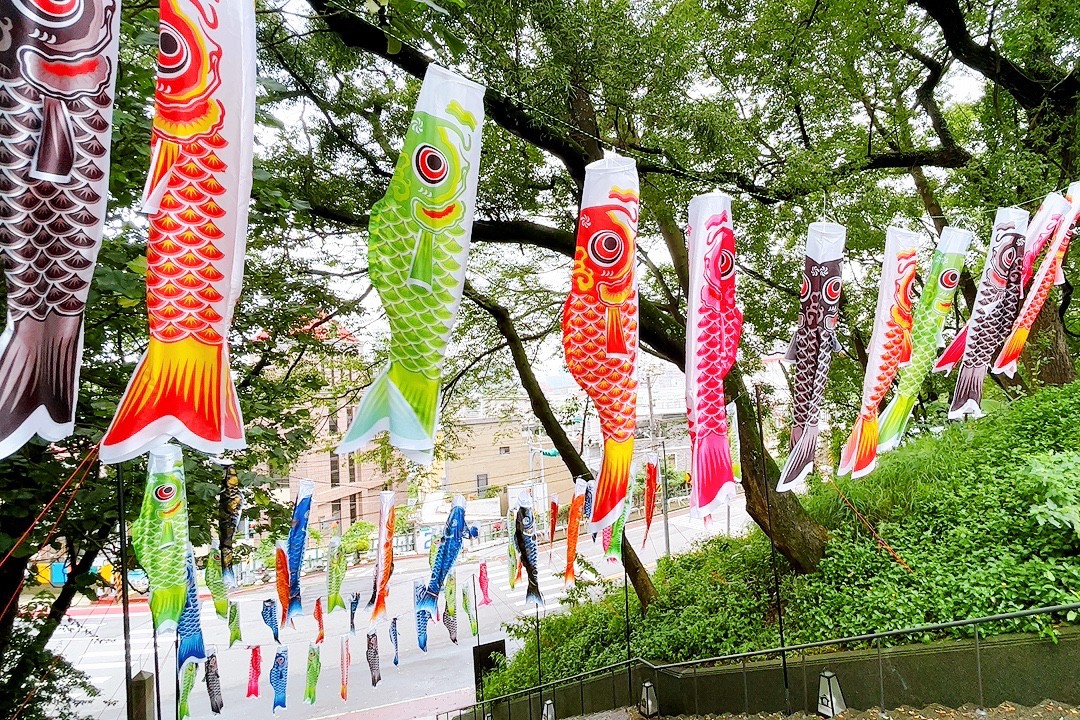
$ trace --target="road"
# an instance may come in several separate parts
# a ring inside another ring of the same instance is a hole
[[[391,720],[429,716],[474,702],[471,646],[476,643],[459,601],[458,612],[458,645],[453,645],[444,626],[431,620],[427,653],[418,650],[412,595],[413,580],[428,581],[429,571],[426,556],[397,559],[388,604],[388,616],[398,618],[400,664],[395,667],[387,620],[377,627],[382,679],[376,688],[371,685],[366,656],[366,628],[370,614],[364,607],[372,589],[372,565],[349,569],[343,585],[343,597],[359,591],[362,599],[356,615],[357,635],[349,635],[349,610],[333,612],[325,617],[326,640],[320,645],[322,669],[313,706],[303,703],[308,648],[318,631],[311,614],[316,596],[326,597],[325,575],[318,574],[302,579],[303,615],[281,630],[280,639],[289,652],[287,706],[278,716],[300,720],[335,717]],[[229,649],[227,624],[215,615],[211,601],[202,601],[201,615],[205,643],[217,649],[225,709],[218,717],[228,720],[270,717],[273,693],[267,676],[278,646],[260,616],[263,599],[276,596],[271,585],[239,592],[234,599],[239,601],[242,639]],[[48,645],[88,673],[103,695],[86,707],[91,715],[104,720],[124,719],[124,651],[120,607],[104,605],[75,608]],[[458,592],[476,576],[481,561],[488,562],[490,605],[478,607],[481,642],[505,638],[503,624],[536,611],[525,604],[525,582],[509,590],[505,544],[464,551],[457,564]],[[133,603],[131,615],[133,674],[142,669],[154,674],[153,632],[146,603]],[[564,595],[562,580],[553,575],[565,567],[565,541],[558,541],[549,561],[547,544],[541,546],[539,582],[548,613],[556,611]],[[727,533],[726,515],[706,529],[681,510],[670,515],[671,552],[680,552],[707,535]],[[644,545],[644,524],[639,521],[627,527],[627,536],[648,566],[664,553],[663,519],[658,512]],[[163,720],[175,717],[174,636],[159,639]],[[582,535],[577,552],[607,577],[622,576],[621,564],[603,561],[601,543]],[[189,701],[193,719],[212,717],[202,669]],[[262,663],[259,698],[245,698],[252,645],[261,647]],[[340,697],[340,637],[349,636],[351,661],[347,702]],[[739,535],[750,523],[740,496],[732,505],[731,532]]]

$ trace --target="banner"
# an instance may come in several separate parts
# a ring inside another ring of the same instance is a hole
[[[878,413],[879,404],[889,390],[900,366],[908,363],[911,357],[912,293],[916,270],[916,250],[919,238],[918,234],[895,227],[888,227],[872,335],[867,350],[867,361],[860,412],[849,438],[841,453],[837,475],[851,474],[854,479],[871,473],[875,466],[879,436]]]
[[[5,158],[0,166],[0,232],[6,282],[7,324],[0,338],[0,459],[13,454],[36,434],[47,441],[59,441],[73,432],[83,345],[83,319],[89,288],[101,244],[108,196],[113,103],[120,20],[119,0],[84,0],[80,2],[6,2],[0,12],[0,86],[4,100],[0,107],[0,150]]]
[[[942,333],[945,322],[953,310],[953,303],[972,233],[948,226],[943,229],[934,253],[929,273],[925,277],[924,285],[913,319],[911,363],[901,371],[896,394],[882,414],[877,452],[886,452],[898,446],[903,436],[923,382],[930,371],[940,347],[944,345]]]
[[[977,418],[983,415],[981,407],[983,381],[994,357],[1006,340],[1020,307],[1022,292],[1023,257],[1029,213],[1018,208],[998,208],[985,263],[970,316],[965,326],[936,363],[934,370],[948,372],[959,363],[960,367],[948,417],[954,420],[969,415]]]
[[[587,165],[581,203],[570,291],[563,308],[562,323],[564,355],[570,373],[595,404],[604,440],[603,458],[588,528],[593,533],[613,524],[622,512],[630,470],[636,425],[638,326],[638,303],[635,268],[639,199],[636,165],[634,159],[613,155]]]
[[[365,445],[375,434],[388,429],[391,443],[412,461],[425,465],[432,461],[439,407],[441,373],[463,290],[475,208],[482,134],[484,87],[434,65],[429,66],[387,194],[372,207],[368,243],[369,277],[378,292],[391,329],[388,365],[366,392],[336,453],[342,456]]]
[[[690,201],[687,237],[690,270],[686,334],[686,398],[691,447],[691,475],[690,516],[708,521],[716,510],[735,494],[735,489],[728,433],[724,380],[735,362],[744,319],[735,302],[735,240],[731,212],[731,198],[721,192],[696,196]]]
[[[1032,225],[1028,229],[1026,245],[1030,252],[1025,252],[1023,269],[1022,286],[1026,286],[1041,245],[1046,245],[1046,236],[1052,234],[1052,240],[1047,247],[1046,254],[1001,351],[993,365],[993,373],[1005,373],[1010,379],[1015,374],[1017,362],[1037,317],[1041,311],[1053,286],[1066,282],[1061,269],[1068,249],[1073,227],[1080,213],[1080,182],[1069,185],[1067,202],[1061,204],[1049,197],[1044,205],[1053,202],[1053,206],[1045,213],[1050,217],[1044,217],[1042,207],[1033,224],[1038,229],[1033,243]],[[1060,213],[1055,219],[1054,213],[1059,209]]]
[[[108,464],[131,459],[172,438],[210,455],[245,447],[243,422],[230,370],[228,335],[242,285],[252,174],[256,88],[254,3],[248,0],[208,5],[199,0],[162,0],[155,110],[151,146],[151,166],[144,190],[142,211],[149,216],[146,281],[150,339],[101,444],[100,459]]]
[[[791,451],[780,475],[776,490],[780,492],[790,490],[803,481],[813,469],[819,434],[819,418],[833,354],[840,350],[836,335],[842,286],[842,272],[846,230],[842,225],[825,222],[810,223],[807,237],[803,274],[800,292],[800,312],[797,326],[784,360],[794,364],[791,441]]]

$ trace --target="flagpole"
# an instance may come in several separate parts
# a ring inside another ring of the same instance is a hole
[[[119,463],[116,468],[117,484],[120,547],[119,560],[120,566],[125,662],[126,715],[129,720],[133,720],[134,716],[133,697],[133,688],[131,674],[132,659],[131,654],[131,641],[127,561],[126,556],[128,541],[127,535],[123,470],[123,463]]]
[[[159,660],[158,637],[156,626],[151,617],[151,624],[154,654],[155,682],[155,690],[156,714],[157,720],[163,720],[161,697],[160,669]]]
[[[791,715],[790,691],[783,620],[783,608],[781,598],[776,546],[773,536],[773,524],[771,509],[769,482],[765,468],[765,451],[762,419],[761,386],[757,383],[754,387],[755,391],[756,417],[759,443],[761,475],[765,496],[771,548],[771,562],[778,619],[778,623],[785,696],[785,713]]]

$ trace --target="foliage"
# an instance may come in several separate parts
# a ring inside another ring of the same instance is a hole
[[[370,537],[376,530],[376,525],[370,522],[361,520],[358,520],[353,522],[341,537],[342,547],[346,553],[363,553],[369,551],[371,544]]]
[[[36,655],[32,660],[34,666],[40,668],[40,672],[18,689],[22,700],[18,705],[4,708],[19,718],[27,720],[50,720],[61,717],[72,720],[88,720],[91,716],[83,709],[102,693],[91,683],[88,675],[74,666],[64,658],[48,649],[42,650],[33,646],[31,642],[43,625],[41,614],[48,611],[48,599],[44,596],[28,605],[14,627],[11,640],[16,646],[27,648]],[[0,662],[0,677],[6,677],[14,670],[16,661],[23,659],[21,655],[7,654]]]
[[[1046,389],[979,421],[952,425],[938,436],[920,438],[883,457],[878,471],[859,481],[815,482],[805,506],[832,534],[818,573],[804,577],[785,573],[782,580],[786,641],[800,643],[1080,601],[1080,539],[1075,531],[1077,455],[1073,449],[1080,445],[1080,382],[1060,389]],[[657,661],[680,661],[779,646],[768,540],[756,531],[746,538],[713,538],[687,553],[660,560],[654,579],[660,596],[642,617],[631,593],[631,654]],[[543,676],[547,681],[626,659],[622,588],[618,588],[542,621]],[[489,676],[485,693],[491,697],[535,683],[536,648],[529,618],[509,628],[526,646],[501,670]],[[881,548],[841,500],[834,488],[838,486],[912,569],[909,573]],[[980,627],[983,634],[1048,629],[1050,618],[1034,617]],[[971,634],[964,628],[945,633],[950,636]]]

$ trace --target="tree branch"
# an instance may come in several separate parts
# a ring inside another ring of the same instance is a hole
[[[308,0],[309,4],[346,46],[375,54],[418,78],[423,78],[433,59],[404,43],[396,52],[390,52],[388,43],[390,39],[384,31],[357,14],[335,5],[331,7],[331,0]],[[570,174],[581,185],[588,157],[581,145],[538,122],[520,105],[510,98],[490,89],[485,93],[485,107],[492,120],[501,127],[529,143],[552,154],[562,162]]]
[[[1080,79],[1073,73],[1058,79],[1037,77],[1001,54],[989,43],[982,45],[976,43],[968,28],[958,0],[908,0],[922,9],[941,29],[947,46],[954,56],[963,63],[1010,93],[1023,108],[1033,110],[1048,101],[1063,112],[1076,107],[1077,97],[1080,92]]]
[[[490,315],[509,346],[520,380],[528,395],[533,413],[539,419],[552,443],[559,453],[573,477],[593,477],[591,473],[551,408],[543,391],[533,372],[521,338],[518,334],[508,310],[477,291],[466,281],[463,294]],[[623,544],[623,561],[643,610],[657,597],[657,592],[648,574],[633,548],[624,535]]]

